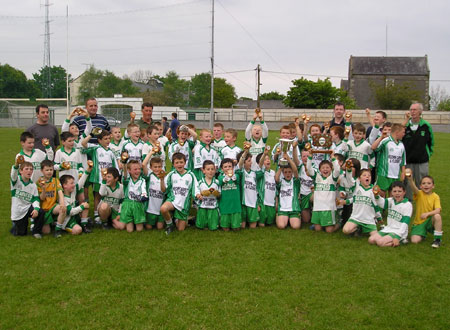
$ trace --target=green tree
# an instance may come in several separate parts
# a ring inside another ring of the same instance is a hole
[[[318,79],[316,82],[303,78],[292,81],[293,85],[287,93],[287,95],[283,102],[287,106],[294,108],[299,108],[322,109],[332,108],[337,101],[345,100],[350,104],[350,100],[344,91],[333,86],[328,78],[324,80]],[[347,109],[351,107],[346,105]]]
[[[186,103],[186,98],[188,90],[188,82],[185,80],[180,78],[178,74],[174,71],[169,71],[165,77],[156,76],[157,79],[161,80],[164,84],[163,89],[164,97],[166,100],[168,106],[184,106]]]
[[[260,96],[260,100],[284,100],[286,96],[276,91],[272,91],[270,92],[261,94]]]
[[[37,98],[41,97],[41,93],[38,87],[34,81],[27,79],[26,75],[21,71],[7,64],[1,65],[0,63],[0,94],[2,98]]]
[[[194,76],[191,81],[189,100],[189,105],[195,107],[210,108],[211,81],[211,77],[210,73],[202,73]],[[214,107],[223,108],[230,108],[237,98],[234,86],[230,84],[223,78],[214,78]]]
[[[411,104],[412,100],[416,100],[422,103],[424,102],[421,92],[415,88],[412,84],[408,82],[400,83],[389,82],[383,83],[377,83],[373,81],[370,83],[371,89],[372,88],[375,100],[380,109],[405,110],[409,109]]]
[[[66,71],[63,67],[59,66],[55,66],[49,67],[45,66],[40,69],[38,73],[33,73],[33,78],[36,83],[38,87],[42,92],[42,96],[46,97],[61,98],[66,98]],[[49,70],[50,72],[50,88],[48,88],[47,77]],[[70,74],[69,77],[70,80]]]
[[[441,100],[437,106],[437,110],[440,111],[450,111],[450,98],[446,98],[448,99]]]

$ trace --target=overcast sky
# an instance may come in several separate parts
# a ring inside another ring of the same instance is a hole
[[[297,73],[331,76],[334,85],[339,87],[341,76],[347,77],[349,56],[384,56],[386,52],[386,24],[388,28],[388,56],[428,56],[432,80],[450,80],[450,19],[450,0],[419,1],[415,0],[366,1],[362,0],[321,0],[311,1],[289,0],[270,1],[266,0],[215,0],[215,71],[234,85],[238,96],[256,97],[255,71],[224,74],[219,73],[255,69],[258,63],[263,68],[261,92],[276,90],[285,94],[291,85],[291,80],[301,78]],[[51,21],[51,64],[66,66],[66,6],[69,6],[69,73],[76,77],[91,63],[97,68],[109,70],[120,76],[140,69],[163,75],[171,69],[185,77],[210,70],[211,41],[211,0],[205,0],[59,0],[53,0],[50,9]],[[44,33],[44,0],[26,0],[12,1],[0,0],[0,63],[7,63],[23,71],[29,77],[43,65]],[[440,86],[450,92],[450,82],[431,81],[432,86]],[[318,76],[304,76],[315,81]]]

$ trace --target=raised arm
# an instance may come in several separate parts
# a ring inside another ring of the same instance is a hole
[[[276,183],[279,183],[280,181],[281,171],[282,171],[281,167],[279,167],[275,175],[275,179]]]
[[[296,178],[300,177],[299,176],[297,165],[295,163],[289,156],[286,152],[284,155],[284,156],[287,160],[293,172],[293,176]]]
[[[92,138],[91,134],[88,134],[81,142],[82,147],[85,149],[89,148],[88,147],[89,140]]]
[[[245,149],[242,155],[241,156],[241,157],[238,164],[239,169],[243,169],[243,164],[244,166],[245,159],[249,151],[249,149]]]

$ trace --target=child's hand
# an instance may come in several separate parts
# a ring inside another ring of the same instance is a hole
[[[335,153],[334,150],[331,150],[330,157],[330,159],[333,159],[335,157]]]
[[[346,193],[342,191],[339,193],[339,195],[341,199],[345,199],[346,197]]]
[[[404,172],[406,178],[408,179],[412,179],[413,172],[412,171],[410,168],[406,168]]]
[[[422,218],[420,219],[427,219],[428,217],[428,213],[422,213],[420,217]]]
[[[292,147],[295,148],[298,146],[298,141],[297,140],[292,142]]]
[[[253,121],[257,121],[255,120],[260,116],[255,112],[253,115]]]
[[[83,209],[88,209],[89,208],[89,204],[87,202],[83,202],[81,205],[85,208]]]
[[[203,198],[202,194],[197,194],[196,197],[198,200],[202,200]]]
[[[66,214],[67,210],[67,207],[64,205],[60,205],[60,211],[59,209],[60,214]]]
[[[393,247],[396,247],[400,245],[400,241],[398,239],[394,238],[393,241]]]
[[[38,211],[37,210],[33,210],[31,214],[32,219],[33,218],[36,218],[38,215]]]
[[[88,166],[86,170],[87,172],[91,172],[92,168],[93,168],[94,164],[92,160],[88,160],[87,163]]]
[[[24,163],[25,160],[23,155],[19,155],[16,159],[15,164],[16,167],[18,167],[23,163]]]
[[[370,118],[371,113],[369,108],[367,108],[366,107],[365,112],[368,118],[369,116]]]
[[[266,155],[269,154],[270,148],[270,147],[271,146],[267,145],[264,150],[264,154]]]
[[[132,111],[131,113],[130,111],[130,121],[133,122],[134,122],[136,115],[136,113]]]

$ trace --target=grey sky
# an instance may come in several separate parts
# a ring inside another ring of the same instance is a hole
[[[216,0],[216,13],[215,50],[216,72],[234,85],[239,96],[255,97],[255,71],[230,74],[219,74],[224,71],[253,70],[259,62],[264,70],[339,76],[347,76],[349,56],[385,56],[385,28],[388,24],[388,56],[428,56],[432,80],[450,80],[449,52],[450,28],[449,18],[450,2],[443,0],[417,1],[362,1],[352,0],[342,1],[320,0],[316,1]],[[121,76],[140,69],[163,75],[170,70],[175,70],[183,77],[210,70],[210,0],[156,0],[152,1],[124,0],[54,0],[50,10],[51,18],[51,64],[66,66],[66,5],[69,4],[69,72],[74,76],[81,74],[89,62],[101,69],[107,69]],[[15,2],[0,0],[2,10],[0,16],[0,63],[7,63],[24,71],[29,77],[43,65],[44,9],[38,0],[21,0]],[[291,85],[291,80],[301,77],[293,74],[278,74],[262,72],[262,93],[274,90],[285,93]],[[440,85],[450,91],[450,82],[432,82],[432,86]],[[333,85],[339,86],[340,78],[332,78]],[[318,77],[307,77],[314,80]]]

